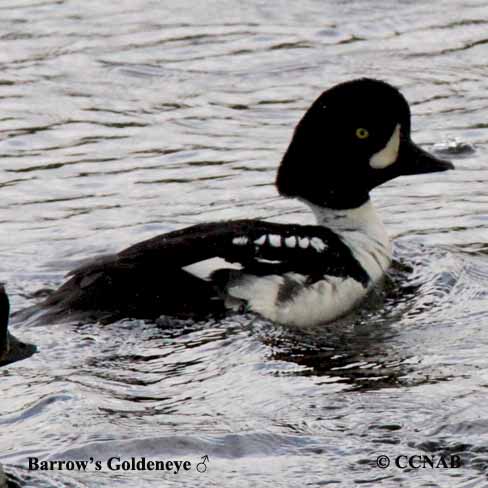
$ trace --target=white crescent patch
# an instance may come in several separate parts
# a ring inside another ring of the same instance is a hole
[[[400,142],[400,124],[397,124],[394,130],[392,135],[387,143],[384,148],[377,152],[370,158],[369,163],[372,168],[378,169],[382,169],[388,167],[396,161],[398,154]]]

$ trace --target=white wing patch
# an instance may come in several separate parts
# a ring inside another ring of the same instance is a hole
[[[320,237],[304,237],[290,236],[283,239],[279,234],[271,234],[267,235],[265,234],[254,240],[254,244],[258,246],[265,245],[267,240],[271,247],[280,248],[283,244],[289,248],[294,248],[298,245],[301,249],[306,249],[311,245],[318,253],[323,251],[328,247]],[[238,246],[244,246],[248,244],[249,240],[247,236],[239,236],[232,239],[232,244]]]
[[[372,168],[378,169],[382,169],[388,167],[396,161],[398,154],[400,142],[400,124],[397,124],[394,130],[392,135],[387,143],[384,148],[377,152],[370,158],[369,163]]]
[[[303,249],[305,249],[309,247],[310,242],[309,238],[305,237],[301,238],[299,236],[298,240],[299,242],[299,246]]]
[[[297,244],[297,238],[294,236],[290,236],[285,239],[285,243],[286,247],[293,248],[295,248]]]
[[[240,246],[247,245],[248,241],[248,238],[244,236],[239,236],[241,237],[237,237],[232,240],[232,244],[235,245]]]
[[[221,258],[216,257],[201,261],[182,268],[183,270],[187,271],[192,274],[203,279],[208,279],[211,274],[215,271],[219,269],[226,268],[237,270],[242,270],[243,266],[239,263],[229,262]]]
[[[279,264],[283,261],[279,260],[274,260],[262,258],[258,258],[256,259],[259,263],[272,264]]]
[[[311,246],[318,252],[321,252],[325,250],[327,246],[325,244],[322,239],[321,239],[317,237],[313,237],[310,242]]]
[[[269,235],[268,238],[269,238],[269,242],[272,247],[281,247],[281,236],[279,235]]]

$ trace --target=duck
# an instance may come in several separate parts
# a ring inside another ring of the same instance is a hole
[[[35,345],[23,342],[10,333],[8,329],[10,310],[10,302],[4,285],[0,283],[0,367],[5,366],[12,363],[29,357],[36,352],[37,349]]]
[[[67,280],[38,306],[53,320],[85,319],[112,322],[123,318],[154,319],[161,317],[193,317],[209,314],[252,312],[276,323],[300,327],[326,324],[346,315],[357,307],[370,291],[382,281],[392,261],[392,245],[383,224],[371,201],[370,191],[396,177],[446,171],[454,168],[453,164],[420,148],[411,139],[411,114],[408,102],[398,89],[383,80],[361,78],[344,82],[331,87],[318,96],[299,121],[277,170],[275,185],[281,197],[296,199],[306,205],[315,216],[315,224],[279,223],[265,220],[247,219],[200,223],[147,239],[114,254],[99,256],[83,262],[67,275]]]

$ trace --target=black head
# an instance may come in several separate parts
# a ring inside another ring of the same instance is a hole
[[[364,78],[339,84],[321,94],[305,114],[297,126],[291,142],[284,156],[278,171],[276,185],[281,195],[303,199],[320,206],[338,209],[358,207],[368,200],[370,190],[379,185],[398,176],[443,171],[455,167],[448,161],[441,160],[417,147],[410,138],[410,111],[408,103],[398,90],[385,82]]]

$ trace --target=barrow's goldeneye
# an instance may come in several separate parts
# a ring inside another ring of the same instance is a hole
[[[306,112],[298,124],[278,170],[276,185],[281,196],[296,198],[308,205],[316,216],[316,225],[284,224],[258,220],[239,220],[197,224],[138,243],[116,254],[93,259],[68,274],[71,278],[40,305],[52,319],[89,318],[110,322],[124,317],[155,318],[161,315],[190,315],[234,309],[248,310],[280,323],[302,326],[326,323],[349,312],[383,276],[391,261],[390,243],[382,223],[371,203],[369,193],[375,187],[398,176],[442,171],[453,168],[452,163],[437,158],[416,146],[411,139],[409,104],[397,89],[382,81],[363,78],[339,84],[322,93]],[[198,264],[216,258],[226,262],[209,276],[199,276]]]

